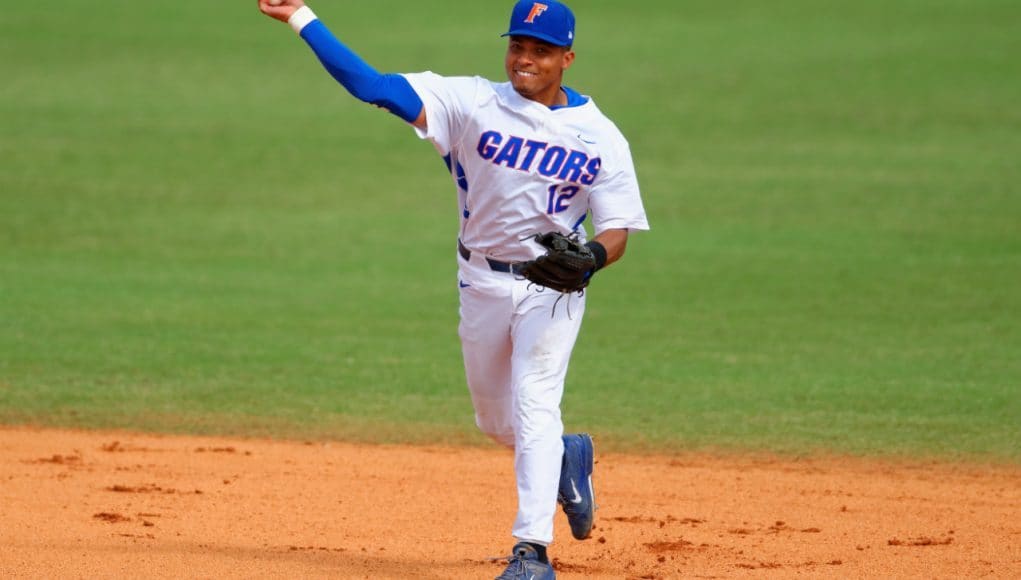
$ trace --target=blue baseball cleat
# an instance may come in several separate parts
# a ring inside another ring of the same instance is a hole
[[[515,545],[513,549],[513,553],[509,558],[509,564],[506,570],[495,580],[555,580],[555,573],[551,565],[538,561],[538,554],[534,548],[526,543],[522,542]]]
[[[594,449],[591,437],[587,434],[563,435],[564,451],[559,489],[558,500],[567,516],[574,538],[581,540],[588,538],[594,522],[595,498],[592,477],[594,458]]]

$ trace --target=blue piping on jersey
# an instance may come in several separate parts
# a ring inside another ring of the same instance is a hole
[[[453,165],[452,153],[448,153],[443,159],[448,170],[451,174],[455,176],[458,186],[467,193],[469,189],[465,171],[462,165],[458,161],[456,164],[456,174]]]
[[[576,91],[566,86],[562,86],[561,88],[566,95],[568,101],[566,105],[554,105],[549,108],[552,110],[557,110],[563,108],[570,108],[580,106],[585,104],[590,100]]]
[[[384,108],[409,123],[413,123],[417,119],[423,108],[422,101],[405,77],[395,74],[380,74],[357,55],[337,39],[321,21],[315,20],[304,27],[300,34],[314,52],[328,72],[355,97],[364,102]]]
[[[577,231],[580,226],[584,223],[588,215],[586,211],[586,213],[582,215],[580,219],[576,222],[572,228],[572,231]]]

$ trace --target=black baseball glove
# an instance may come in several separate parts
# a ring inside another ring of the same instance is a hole
[[[546,253],[536,259],[523,263],[520,268],[520,274],[535,284],[562,292],[573,292],[581,290],[587,286],[592,275],[597,268],[597,258],[589,247],[579,242],[576,235],[567,236],[555,231],[542,234],[536,234],[532,239],[547,249]]]

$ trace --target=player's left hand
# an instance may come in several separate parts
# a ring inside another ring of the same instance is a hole
[[[546,253],[536,259],[523,264],[520,271],[523,276],[535,284],[563,292],[574,292],[585,288],[596,268],[596,259],[592,251],[578,241],[576,236],[566,236],[556,231],[534,236],[534,241],[548,249]]]
[[[268,16],[286,23],[294,12],[306,4],[301,0],[258,0],[259,7],[260,11]]]

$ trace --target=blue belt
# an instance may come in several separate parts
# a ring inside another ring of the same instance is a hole
[[[486,257],[485,260],[493,271],[505,273],[512,273],[520,276],[522,264],[520,263],[512,263],[504,262]],[[466,248],[460,240],[458,240],[458,250],[462,258],[466,261],[470,261],[471,251]]]

